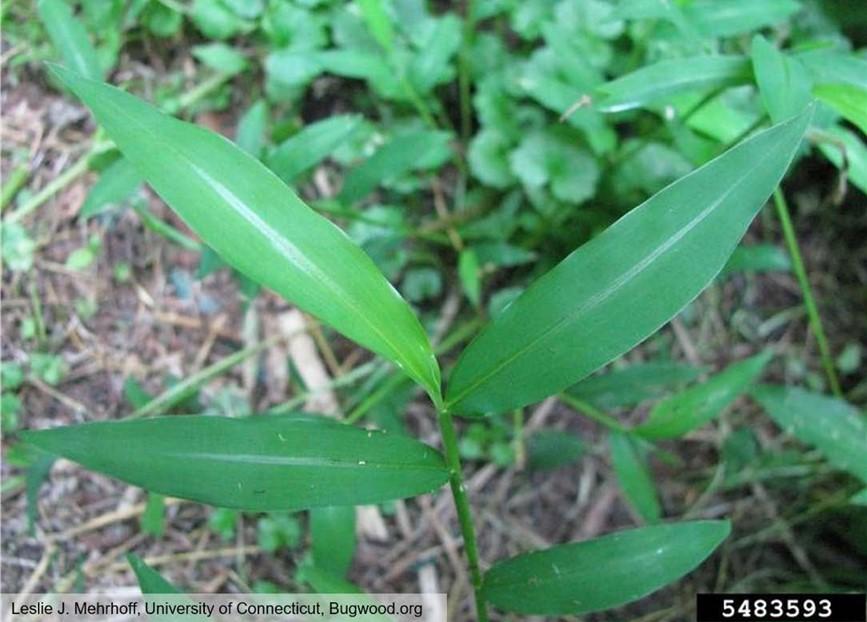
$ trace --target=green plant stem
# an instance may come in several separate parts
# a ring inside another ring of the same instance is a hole
[[[466,0],[464,21],[462,35],[462,41],[459,59],[459,88],[461,119],[461,136],[465,146],[471,136],[471,91],[470,58],[471,48],[475,32],[474,5],[474,0]]]
[[[113,146],[108,142],[97,142],[72,165],[14,211],[9,213],[4,219],[5,223],[9,224],[17,222],[39,207],[54,195],[87,171],[90,164],[95,156],[102,153]]]
[[[647,135],[638,140],[631,148],[614,156],[608,165],[609,168],[613,168],[619,164],[630,159],[643,149],[646,148],[651,141],[659,137],[670,126],[664,122],[659,124]],[[685,125],[689,120],[705,106],[727,89],[719,88],[712,91],[702,98],[680,116],[678,122]]]
[[[174,227],[153,215],[144,204],[137,204],[132,207],[146,227],[161,236],[177,244],[187,250],[198,252],[202,252],[202,244],[186,235]]]
[[[372,393],[350,412],[345,419],[345,423],[354,423],[366,414],[372,408],[383,399],[393,392],[402,384],[409,381],[407,377],[402,374],[397,374],[392,376],[381,385],[377,390]]]
[[[526,463],[526,448],[524,434],[524,412],[523,408],[517,408],[513,414],[513,445],[515,457],[515,463],[519,469],[524,467]]]
[[[127,419],[132,419],[160,414],[188,397],[206,382],[250,357],[288,337],[284,335],[279,335],[238,351],[203,369],[175,385],[157,397],[149,401],[130,415]]]
[[[629,429],[618,421],[590,404],[566,393],[558,395],[558,399],[577,411],[591,419],[615,431],[628,433]]]
[[[438,125],[432,113],[424,100],[418,93],[404,74],[401,79],[401,83],[408,98],[424,121],[433,129],[438,129]]]
[[[29,293],[31,301],[33,317],[37,342],[41,345],[47,341],[47,334],[43,317],[41,301],[39,297],[35,280],[29,283]]]
[[[177,101],[177,105],[179,110],[185,109],[193,105],[231,79],[235,74],[223,73],[218,73],[209,77],[179,97]]]
[[[774,201],[777,213],[781,223],[785,241],[802,294],[810,328],[817,342],[823,367],[828,379],[831,390],[835,396],[842,398],[842,391],[835,371],[834,364],[826,336],[807,275],[788,207],[786,199],[778,186],[774,192]]]
[[[361,418],[373,407],[403,384],[409,380],[402,374],[397,374],[393,368],[390,373],[395,374],[383,382],[379,389],[373,392],[352,410],[345,418],[346,423],[355,423]],[[481,322],[476,318],[459,327],[444,340],[434,348],[434,352],[438,355],[448,351],[454,345],[462,341],[475,332]]]
[[[0,211],[2,211],[10,201],[14,198],[17,193],[26,182],[29,176],[29,167],[25,164],[21,164],[10,173],[3,184],[2,191],[0,191]]]
[[[449,472],[449,480],[463,538],[465,552],[469,566],[471,582],[473,586],[478,622],[488,622],[488,617],[485,602],[481,594],[482,582],[482,574],[480,568],[477,543],[471,510],[463,481],[461,460],[459,454],[457,436],[452,416],[448,410],[438,405],[438,419],[444,446],[446,462]]]

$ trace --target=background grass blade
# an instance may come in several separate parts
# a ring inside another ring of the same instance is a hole
[[[820,100],[829,105],[859,128],[863,134],[867,134],[867,89],[851,84],[823,84],[815,86],[812,93]]]
[[[810,99],[810,82],[806,69],[795,58],[789,58],[760,35],[756,35],[753,39],[751,53],[754,72],[762,100],[772,122],[778,123],[800,112]]]
[[[602,111],[612,113],[641,107],[651,103],[656,103],[680,93],[699,90],[706,91],[721,87],[747,83],[751,77],[749,62],[746,58],[738,56],[709,56],[665,61],[645,67],[598,87],[601,97],[596,107]]]
[[[567,394],[590,403],[594,406],[603,410],[635,405],[645,400],[660,397],[666,393],[674,391],[699,377],[704,372],[703,368],[680,363],[666,362],[649,362],[611,370],[606,373],[587,378],[569,389]]]
[[[707,37],[714,37],[735,35],[781,22],[799,11],[802,6],[795,0],[763,0],[759,3],[752,0],[696,0],[683,7],[684,14],[697,30]]]
[[[167,116],[139,99],[108,85],[89,80],[55,65],[54,73],[90,107],[100,124],[160,196],[228,263],[253,280],[273,289],[359,343],[393,361],[433,395],[439,396],[439,370],[425,333],[414,314],[372,262],[340,229],[313,211],[258,161],[219,135]]]
[[[689,388],[655,405],[646,421],[636,428],[634,432],[648,439],[676,438],[704,425],[717,416],[745,391],[760,375],[772,356],[772,352],[765,352],[731,365],[726,369],[703,383]]]
[[[94,470],[159,493],[219,506],[254,511],[301,509],[342,504],[349,505],[374,503],[428,492],[441,486],[449,477],[439,452],[408,437],[363,430],[320,417],[262,415],[242,418],[207,416],[173,416],[131,421],[100,422],[25,433],[28,442]]]
[[[79,213],[82,218],[87,218],[95,216],[128,199],[142,186],[143,180],[136,167],[125,158],[121,157],[113,163],[101,173],[99,179],[92,187]]]
[[[754,389],[751,393],[780,427],[803,442],[819,449],[832,465],[846,471],[867,482],[867,421],[864,414],[844,400],[813,393],[800,388],[763,385]]]
[[[149,566],[137,555],[133,553],[129,553],[126,557],[136,576],[141,590],[143,594],[183,594],[181,590],[165,579],[155,570]]]
[[[546,550],[525,554],[496,564],[485,574],[484,595],[488,601],[503,611],[537,615],[558,615],[577,614],[614,607],[636,600],[676,580],[693,569],[711,554],[730,532],[729,521],[696,521],[660,525],[619,532],[588,541],[557,546]]]
[[[354,115],[338,115],[309,125],[276,147],[267,158],[268,165],[280,178],[289,183],[296,177],[321,161],[329,155],[346,140],[347,140],[360,125],[361,117]]]
[[[312,542],[312,559],[316,567],[337,577],[345,577],[352,562],[356,546],[356,511],[354,506],[331,506],[312,509],[309,514],[310,529]]]
[[[609,437],[609,445],[613,467],[627,501],[644,521],[648,523],[655,523],[659,521],[662,515],[662,510],[653,479],[646,461],[646,456],[630,435],[618,432],[612,432]]]
[[[703,290],[721,270],[747,228],[783,176],[813,115],[811,108],[795,118],[756,135],[661,191],[576,251],[534,283],[481,333],[462,354],[450,378],[446,404],[460,414],[472,415],[509,410],[537,401],[569,386],[631,348],[662,326]]]
[[[95,80],[102,80],[104,73],[95,50],[82,23],[73,15],[70,5],[63,0],[39,0],[38,5],[39,14],[52,42],[59,52],[64,64],[70,69],[88,78]]]
[[[397,178],[401,175],[415,168],[425,168],[425,161],[440,161],[449,154],[448,146],[449,134],[440,131],[421,130],[406,132],[393,138],[366,160],[347,174],[339,198],[346,205],[362,199],[380,184]]]

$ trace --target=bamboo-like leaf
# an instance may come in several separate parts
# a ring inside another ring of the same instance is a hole
[[[810,82],[806,69],[798,60],[785,55],[759,34],[753,38],[751,54],[755,77],[765,108],[773,122],[778,123],[800,112],[810,99]]]
[[[815,84],[836,84],[843,83],[858,86],[863,89],[867,89],[867,60],[850,53],[842,53],[834,49],[825,49],[808,50],[795,56],[809,71]]]
[[[160,575],[157,571],[148,566],[137,554],[129,553],[126,557],[136,576],[141,590],[143,594],[182,594],[182,591]]]
[[[447,158],[449,153],[448,143],[450,135],[445,132],[428,130],[407,131],[391,139],[366,160],[347,174],[339,198],[345,204],[350,204],[363,198],[381,183],[393,180],[415,168],[426,168]]]
[[[791,15],[800,10],[800,4],[794,0],[707,0],[698,0],[684,5],[683,12],[688,21],[692,23],[699,32],[708,37],[725,37],[747,32],[784,21]]]
[[[714,551],[730,532],[729,521],[695,521],[651,526],[615,533],[592,540],[557,546],[546,550],[525,554],[496,564],[484,577],[483,592],[486,599],[500,609],[523,614],[542,615],[556,615],[577,614],[610,608],[636,600],[678,579],[696,567]]]
[[[328,156],[348,138],[358,128],[361,118],[356,115],[339,115],[311,124],[279,145],[269,156],[267,161],[270,168],[288,184],[297,176],[315,165]]]
[[[771,358],[772,352],[765,352],[734,364],[702,384],[694,386],[655,405],[646,421],[636,428],[634,432],[648,439],[676,438],[702,426],[717,416],[748,388],[759,376]]]
[[[465,249],[459,254],[458,269],[458,274],[465,294],[472,304],[476,307],[480,306],[481,298],[481,286],[480,267],[478,257],[473,249]]]
[[[261,415],[242,418],[199,416],[175,416],[138,420],[92,423],[23,433],[28,442],[100,472],[158,493],[219,506],[253,511],[292,510],[334,505],[369,504],[428,492],[441,486],[449,477],[441,455],[430,447],[408,437],[363,430],[321,417],[296,415]]]
[[[356,511],[354,506],[332,506],[312,509],[309,516],[312,545],[311,550],[313,562],[316,567],[337,577],[345,577],[354,556],[356,545],[355,533],[356,527]]]
[[[621,488],[627,501],[644,521],[648,523],[655,523],[659,521],[662,515],[662,510],[651,473],[646,462],[646,458],[636,444],[635,440],[627,434],[616,432],[612,432],[609,438],[609,445],[613,467]]]
[[[747,228],[785,172],[799,144],[812,115],[812,107],[791,120],[760,133],[664,189],[576,251],[534,283],[481,332],[461,356],[451,376],[446,401],[455,413],[470,415],[501,412],[529,404],[568,387],[645,339],[671,318],[700,293],[721,270]]]
[[[136,576],[139,583],[140,589],[147,602],[157,602],[150,595],[158,595],[163,603],[188,607],[195,606],[194,601],[185,595],[183,591],[167,580],[158,572],[149,566],[137,555],[129,552],[126,557]],[[210,618],[203,615],[191,614],[156,614],[149,615],[147,619],[153,622],[205,622]]]
[[[867,89],[851,84],[823,84],[815,87],[812,92],[818,99],[829,105],[844,117],[858,127],[863,133],[867,135]]]
[[[740,56],[707,56],[703,57],[668,60],[647,66],[598,87],[602,96],[596,108],[605,112],[617,112],[640,107],[669,98],[679,93],[698,90],[707,90],[746,83],[752,78],[748,59]]]
[[[103,72],[96,52],[82,23],[73,15],[70,5],[64,0],[39,0],[38,7],[40,18],[44,25],[52,42],[68,68],[90,79],[99,80],[103,79]]]
[[[101,173],[98,181],[92,186],[82,207],[79,214],[83,218],[89,218],[99,214],[124,201],[130,197],[137,191],[144,181],[135,166],[125,158],[121,157],[114,162]]]
[[[800,388],[764,385],[754,389],[751,393],[780,427],[803,442],[819,449],[832,465],[846,471],[867,482],[867,418],[852,405],[843,400],[810,392]]]
[[[791,259],[784,249],[772,244],[738,245],[720,275],[725,276],[740,273],[783,272],[790,272],[792,268]]]
[[[571,396],[591,403],[598,408],[605,410],[634,405],[648,399],[661,397],[665,393],[673,391],[697,378],[704,372],[704,368],[672,362],[647,362],[609,371],[607,373],[587,378],[567,390]]]
[[[264,99],[259,99],[245,111],[239,120],[236,133],[235,142],[239,147],[256,158],[260,158],[264,145],[269,113],[267,103]]]
[[[392,25],[389,17],[381,0],[359,0],[358,4],[361,10],[362,15],[372,35],[383,48],[387,52],[392,52],[394,45],[394,34]]]
[[[578,461],[584,453],[585,447],[581,438],[567,431],[552,429],[542,429],[529,436],[526,441],[527,463],[530,468],[536,470],[546,470],[555,469]]]
[[[54,73],[87,104],[111,138],[163,199],[228,263],[252,279],[272,289],[356,341],[391,360],[434,395],[439,394],[439,370],[426,335],[414,314],[369,258],[341,230],[309,208],[271,172],[245,152],[217,134],[170,117],[142,101],[114,87],[87,79],[54,65]]]

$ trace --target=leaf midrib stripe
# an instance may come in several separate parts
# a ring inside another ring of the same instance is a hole
[[[288,456],[253,454],[236,454],[205,452],[167,452],[159,455],[169,458],[198,461],[230,463],[249,465],[304,467],[321,467],[347,469],[367,469],[422,470],[447,473],[446,467],[437,465],[406,462],[363,461],[360,465],[358,459],[347,459],[298,456]]]

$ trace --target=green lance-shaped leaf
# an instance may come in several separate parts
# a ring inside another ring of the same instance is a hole
[[[536,615],[558,615],[577,614],[615,607],[638,599],[676,580],[696,567],[714,551],[730,532],[729,521],[695,521],[651,526],[619,532],[588,541],[568,544],[526,554],[498,563],[484,575],[483,596],[495,606],[505,611]]]
[[[851,84],[820,84],[813,89],[813,94],[820,100],[833,108],[845,118],[859,128],[863,133],[867,135],[867,89]]]
[[[312,509],[309,513],[309,520],[312,543],[312,560],[316,567],[337,577],[345,577],[354,556],[356,545],[355,531],[356,527],[356,512],[354,506],[333,506]]]
[[[230,265],[330,324],[345,335],[393,361],[432,395],[439,393],[439,370],[424,330],[404,300],[379,272],[372,260],[337,227],[310,209],[268,169],[222,136],[168,116],[135,97],[109,85],[89,80],[54,65],[52,71],[90,107],[100,124],[158,194]]]
[[[160,537],[164,534],[166,525],[165,508],[165,497],[159,494],[149,493],[147,497],[146,505],[144,511],[140,517],[140,525],[142,532],[158,537]]]
[[[392,24],[390,19],[381,0],[359,0],[358,4],[361,10],[362,15],[371,33],[377,41],[387,52],[391,52],[394,47],[394,34]]]
[[[68,68],[90,79],[99,80],[103,79],[103,72],[96,52],[82,23],[73,15],[70,5],[64,0],[39,0],[38,7],[40,18],[44,25],[52,42]]]
[[[432,168],[446,160],[450,152],[448,145],[450,136],[447,132],[427,130],[415,130],[393,137],[370,157],[347,174],[339,198],[346,205],[362,199],[381,183],[391,181],[412,170]]]
[[[746,246],[742,245],[736,248],[723,270],[720,276],[727,276],[740,273],[785,272],[790,272],[792,268],[791,259],[784,249],[772,244],[753,244]]]
[[[806,68],[796,59],[785,55],[760,35],[756,35],[752,42],[751,55],[755,77],[764,106],[773,122],[778,123],[800,112],[810,99],[810,81]]]
[[[843,400],[810,392],[800,388],[764,385],[754,389],[751,393],[781,428],[801,441],[820,450],[830,463],[839,469],[845,470],[867,483],[867,418],[852,405]]]
[[[536,470],[546,470],[555,469],[578,461],[585,452],[585,446],[581,438],[567,431],[552,429],[542,429],[529,436],[526,441],[527,461],[529,468]]]
[[[617,432],[612,432],[609,438],[609,445],[613,467],[621,488],[627,501],[644,521],[648,523],[658,523],[662,515],[662,509],[644,453],[630,435]]]
[[[262,415],[242,418],[202,416],[175,416],[112,422],[101,422],[23,433],[28,442],[94,470],[161,494],[226,507],[251,511],[294,510],[333,505],[371,504],[428,492],[441,486],[449,477],[439,452],[411,438],[355,428],[322,417]]]
[[[235,141],[239,147],[257,159],[261,156],[266,139],[266,132],[269,119],[269,112],[267,102],[263,99],[259,99],[245,111],[239,120],[236,132]]]
[[[276,147],[267,159],[268,165],[280,178],[289,183],[297,176],[315,165],[328,156],[347,139],[359,126],[361,117],[354,115],[339,115],[311,124]]]
[[[641,107],[651,103],[657,103],[680,93],[701,90],[705,90],[747,83],[751,78],[749,60],[740,56],[705,56],[707,57],[689,58],[663,61],[640,69],[598,87],[601,96],[596,108],[605,112],[616,112]]]
[[[79,214],[83,218],[89,218],[104,212],[134,195],[144,182],[135,165],[125,158],[121,157],[101,172],[99,179],[91,188]]]
[[[867,89],[867,60],[850,53],[842,53],[833,49],[824,48],[798,53],[795,57],[805,66],[812,77],[814,84],[848,84]]]
[[[598,408],[605,410],[635,405],[645,400],[660,397],[664,394],[675,390],[698,378],[705,371],[703,368],[674,362],[647,362],[609,371],[605,374],[592,376],[581,381],[566,391],[572,396],[591,403]]]
[[[129,552],[126,557],[136,576],[142,593],[145,597],[145,602],[159,602],[149,596],[154,595],[160,595],[160,602],[183,606],[195,606],[195,602],[185,595],[183,591],[167,580],[159,573],[148,565],[137,555]],[[189,614],[152,614],[146,619],[156,622],[205,622],[210,618],[203,615]]]
[[[717,416],[745,391],[757,379],[772,356],[772,352],[765,352],[734,364],[705,382],[664,400],[654,406],[646,422],[635,428],[634,432],[648,439],[676,438],[702,426]]]
[[[470,415],[514,409],[561,391],[631,348],[661,327],[701,292],[721,270],[747,228],[787,169],[812,116],[812,107],[794,119],[761,132],[656,194],[568,257],[534,283],[481,332],[461,356],[451,376],[446,403],[456,413]]]
[[[178,588],[164,578],[155,570],[149,566],[137,555],[133,553],[129,553],[126,557],[136,576],[141,590],[143,594],[181,594],[184,592]]]
[[[705,37],[725,37],[753,31],[785,21],[788,17],[800,10],[801,4],[795,0],[762,0],[758,3],[754,0],[697,0],[683,6],[684,17]]]

